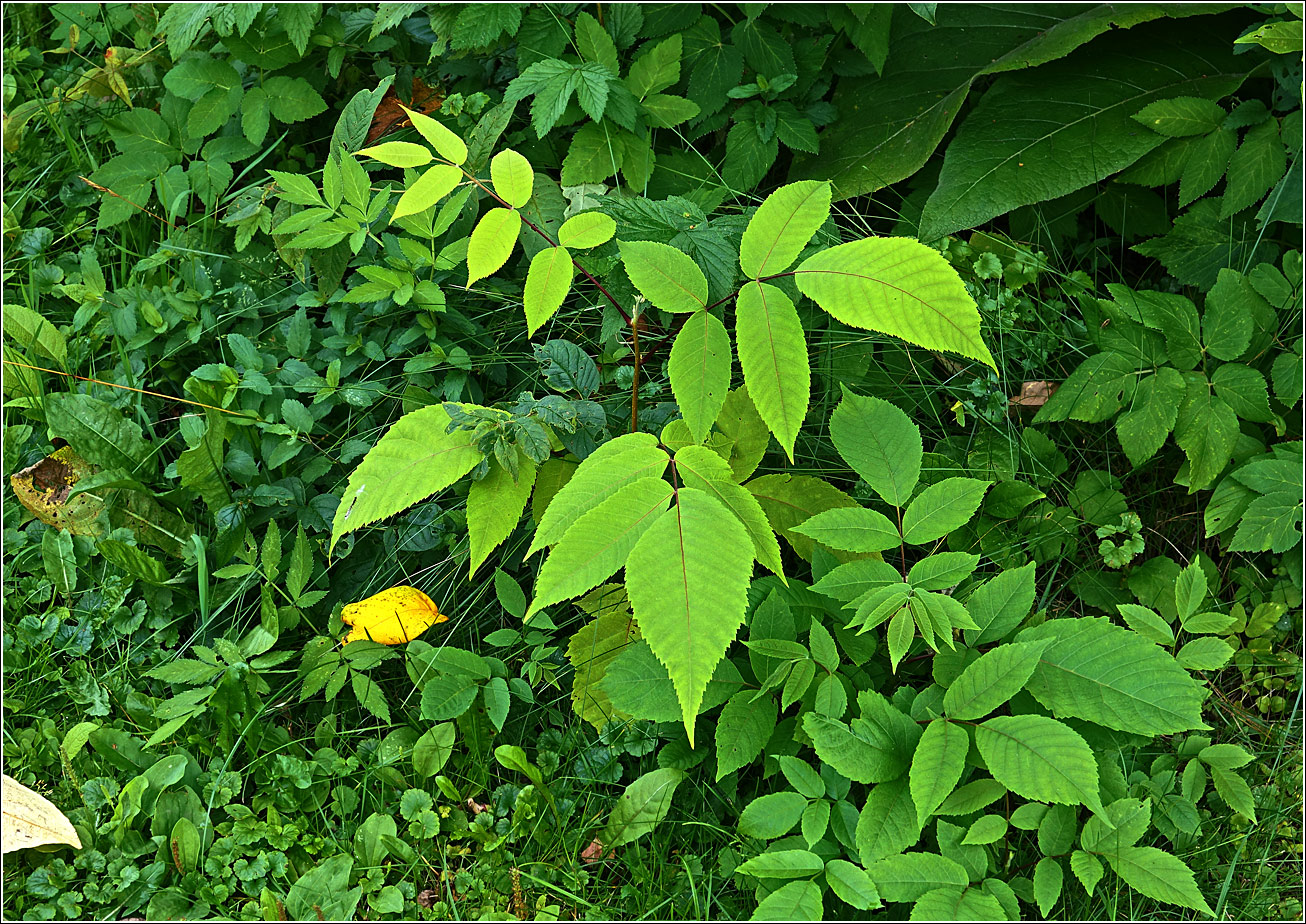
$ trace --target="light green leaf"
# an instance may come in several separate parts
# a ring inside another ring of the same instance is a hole
[[[471,235],[467,253],[468,277],[467,286],[494,273],[506,263],[517,240],[522,223],[521,215],[514,209],[494,208],[487,212],[480,220]]]
[[[642,536],[658,522],[674,492],[670,485],[658,477],[646,477],[626,484],[605,500],[585,513],[570,526],[550,553],[539,573],[534,598],[524,617],[527,621],[544,606],[574,597],[595,587],[622,567]]]
[[[654,127],[670,128],[697,117],[702,111],[697,104],[685,98],[673,95],[659,93],[651,95],[642,101],[643,107],[648,114]]]
[[[76,452],[88,461],[105,469],[121,469],[133,475],[152,468],[152,456],[140,425],[109,404],[88,395],[59,392],[45,395],[46,424],[50,434],[66,440]]]
[[[981,336],[978,309],[955,270],[934,250],[909,238],[872,238],[839,245],[810,256],[800,264],[795,275],[798,288],[835,318],[850,326],[886,333],[923,347],[953,352],[997,368]]]
[[[911,794],[915,806],[918,828],[926,821],[955,788],[965,768],[965,758],[970,746],[970,738],[962,727],[940,718],[932,720],[927,726],[913,755],[910,773]]]
[[[1103,808],[1098,793],[1098,775],[1092,751],[1076,732],[1056,720],[1037,715],[994,717],[976,727],[976,744],[992,776],[1013,792],[1035,801],[1071,804],[1083,803],[1099,814]]]
[[[810,369],[802,325],[794,305],[781,290],[769,284],[753,282],[742,287],[736,302],[736,347],[747,388],[759,415],[775,435],[792,463],[794,442],[807,412],[810,393]]]
[[[451,420],[442,406],[433,405],[405,414],[386,433],[351,474],[342,499],[333,518],[330,548],[345,534],[395,514],[449,486],[481,462],[482,454],[470,441],[471,435],[468,431],[445,432]]]
[[[798,792],[775,792],[756,798],[747,805],[739,816],[738,827],[739,833],[745,836],[771,840],[787,834],[799,821],[807,805],[807,799]],[[774,702],[768,699],[770,709],[774,712]]]
[[[403,107],[413,126],[432,146],[438,154],[456,166],[466,162],[468,152],[466,145],[461,138],[441,123],[426,115]]]
[[[960,841],[960,846],[980,846],[994,843],[1000,840],[1006,835],[1008,828],[1008,823],[1004,815],[983,815],[973,823]]]
[[[683,488],[677,492],[677,505],[654,522],[632,549],[626,567],[627,589],[641,632],[674,681],[690,743],[694,744],[694,724],[709,678],[742,625],[753,558],[751,540],[738,519],[719,501],[702,490]]]
[[[881,907],[881,900],[873,882],[865,871],[846,860],[837,858],[827,861],[825,868],[825,878],[832,891],[842,900],[858,910],[869,910]],[[816,920],[816,918],[790,918],[787,920]]]
[[[682,415],[695,440],[701,443],[706,439],[725,402],[730,384],[732,362],[729,335],[721,321],[705,310],[699,310],[690,316],[675,338],[668,361],[668,371],[671,387]]]
[[[890,505],[901,507],[908,501],[918,481],[923,453],[920,431],[907,415],[893,404],[875,397],[858,395],[845,389],[841,401],[832,414],[829,423],[831,437],[841,457]]]
[[[912,501],[903,514],[902,528],[904,541],[910,544],[924,544],[941,538],[966,523],[978,508],[991,482],[962,477],[953,477],[945,479],[927,487]]]
[[[455,189],[464,176],[459,168],[445,164],[437,164],[427,169],[401,196],[396,205],[392,218],[392,222],[400,218],[425,211]]]
[[[1110,803],[1100,815],[1095,815],[1086,821],[1080,834],[1081,845],[1087,850],[1097,853],[1111,852],[1133,845],[1142,838],[1152,823],[1151,803],[1140,799],[1121,798]]]
[[[622,587],[610,584],[601,586],[579,602],[581,606],[596,595],[604,602],[593,620],[587,623],[571,637],[567,649],[567,656],[575,671],[572,683],[572,704],[577,714],[600,731],[615,716],[616,711],[603,685],[608,666],[639,636]]]
[[[760,902],[751,919],[758,921],[819,921],[823,919],[822,889],[814,881],[793,881],[785,884],[769,894]]]
[[[896,674],[896,668],[915,638],[917,623],[914,619],[909,605],[904,604],[891,618],[886,633],[886,640],[889,651],[892,672]]]
[[[665,244],[649,241],[619,241],[622,260],[633,285],[654,307],[673,312],[691,312],[706,307],[708,294],[707,281],[698,265],[682,251]]]
[[[533,188],[534,177],[532,167],[526,158],[512,149],[505,149],[496,154],[491,161],[491,177],[495,192],[512,208],[521,208],[530,200]]]
[[[612,39],[595,17],[585,11],[577,16],[575,23],[575,36],[577,49],[583,59],[601,64],[615,75],[619,66],[617,49]]]
[[[779,879],[804,878],[816,875],[824,869],[824,864],[820,857],[808,850],[789,849],[768,852],[752,858],[737,867],[737,872],[761,878],[775,878]]]
[[[626,485],[641,478],[658,477],[664,472],[669,459],[665,451],[657,447],[657,437],[646,433],[632,433],[617,437],[603,444],[586,458],[550,500],[541,517],[527,557],[539,549],[556,543],[578,518]]]
[[[1143,637],[1162,646],[1171,646],[1175,641],[1173,629],[1159,614],[1149,608],[1134,604],[1118,604],[1117,609],[1129,627]]]
[[[1036,866],[1033,879],[1034,896],[1041,915],[1046,919],[1060,897],[1063,888],[1064,870],[1060,863],[1055,858],[1043,857]]]
[[[638,99],[643,100],[648,96],[670,87],[679,81],[683,42],[681,33],[677,33],[646,49],[631,65],[625,81],[626,86]]]
[[[860,553],[880,551],[899,546],[902,541],[897,529],[889,519],[876,511],[864,508],[837,508],[820,513],[793,529],[831,548]]]
[[[949,717],[961,719],[979,719],[989,714],[1020,691],[1038,666],[1040,656],[1047,642],[1025,642],[1002,645],[989,651],[965,668],[944,694],[943,707]]]
[[[755,560],[784,580],[780,549],[774,532],[759,502],[748,490],[734,482],[729,465],[716,452],[702,446],[685,446],[678,450],[675,457],[677,473],[685,486],[699,489],[713,496],[734,513],[743,524],[753,544]]]
[[[1204,728],[1201,713],[1204,691],[1164,650],[1135,633],[1111,623],[1103,617],[1058,618],[1019,633],[1019,642],[1051,640],[1026,688],[1056,716],[1081,718],[1114,729],[1150,736]]]
[[[1197,887],[1191,869],[1179,859],[1155,847],[1125,847],[1103,855],[1114,870],[1129,886],[1147,897],[1199,911],[1209,916],[1214,914]]]
[[[1207,294],[1202,321],[1202,340],[1205,350],[1220,360],[1236,360],[1247,350],[1253,330],[1253,304],[1262,300],[1242,274],[1233,269],[1221,268],[1215,284]]]
[[[894,736],[893,731],[870,720],[865,714],[848,724],[813,713],[804,713],[803,718],[803,729],[812,740],[814,749],[821,760],[843,775],[856,782],[879,783],[898,778],[907,768],[910,760],[903,752],[903,742]]]
[[[877,886],[881,896],[885,901],[896,902],[914,901],[932,890],[947,886],[966,886],[969,882],[969,876],[961,865],[938,854],[924,853],[906,853],[879,860],[867,866],[868,873]]]
[[[878,784],[871,788],[859,817],[855,834],[857,852],[862,864],[869,867],[875,861],[898,854],[913,846],[919,841],[923,829],[916,819],[916,811],[906,778]]]
[[[558,309],[569,292],[574,275],[574,268],[570,255],[564,246],[542,249],[532,258],[524,289],[523,300],[529,335],[533,335]]]
[[[1263,423],[1271,423],[1276,419],[1269,405],[1268,388],[1264,377],[1259,371],[1241,363],[1229,362],[1219,366],[1212,375],[1211,382],[1216,394],[1242,419]]]
[[[574,215],[563,223],[558,232],[559,245],[581,249],[593,248],[605,243],[614,236],[616,229],[616,221],[603,212],[591,211]]]
[[[357,151],[357,155],[369,157],[389,166],[405,168],[419,167],[429,163],[433,159],[430,150],[423,146],[408,142],[391,141]]]
[[[1082,850],[1074,850],[1070,857],[1070,867],[1083,886],[1086,892],[1091,896],[1096,885],[1105,873],[1100,860]]]
[[[754,279],[783,272],[789,268],[816,232],[829,217],[831,198],[831,188],[828,182],[809,180],[786,185],[769,195],[753,216],[743,234],[740,244],[740,266],[745,276]]]
[[[472,482],[468,496],[466,513],[470,549],[469,580],[473,577],[478,567],[495,548],[506,539],[519,522],[534,484],[537,469],[535,463],[514,448],[509,451],[518,453],[518,471],[517,480],[495,460],[491,459],[489,472],[479,481]]]
[[[1197,560],[1193,560],[1179,575],[1175,583],[1175,596],[1177,613],[1181,623],[1185,621],[1199,610],[1206,597],[1208,584],[1205,573]]]
[[[607,824],[599,839],[605,848],[614,848],[634,841],[653,830],[665,817],[669,809],[675,790],[685,777],[684,772],[673,768],[661,768],[645,774],[634,781],[628,786],[612,811]]]

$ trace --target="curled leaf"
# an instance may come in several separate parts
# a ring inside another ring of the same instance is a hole
[[[411,586],[396,586],[380,592],[362,601],[346,605],[341,614],[342,621],[353,628],[344,639],[345,643],[368,639],[386,645],[403,644],[419,636],[432,625],[447,621],[448,617],[440,613],[436,605],[425,593]]]

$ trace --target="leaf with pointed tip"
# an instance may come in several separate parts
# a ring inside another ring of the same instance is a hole
[[[515,209],[495,208],[485,213],[471,234],[467,252],[468,279],[467,286],[494,273],[506,263],[518,238],[522,221],[520,214]]]
[[[753,544],[755,560],[785,581],[779,544],[764,511],[755,497],[745,488],[735,483],[729,464],[715,452],[703,446],[686,446],[677,451],[675,459],[677,473],[685,486],[699,489],[713,496],[734,513],[744,525]]]
[[[574,274],[574,267],[569,253],[563,246],[542,249],[532,258],[523,293],[523,302],[528,328],[528,335],[532,335],[557,311],[570,290]]]
[[[743,622],[747,598],[747,585],[752,569],[752,543],[742,524],[719,500],[696,488],[680,488],[675,507],[665,513],[639,538],[626,563],[626,585],[641,632],[655,654],[667,668],[675,686],[690,744],[694,744],[694,724],[708,681]]]
[[[912,798],[915,805],[918,826],[923,826],[925,822],[955,788],[965,768],[965,758],[970,746],[969,736],[961,726],[940,718],[932,720],[926,728],[913,755],[910,773],[910,785]]]
[[[689,317],[675,338],[668,361],[668,374],[674,396],[693,438],[700,443],[706,439],[724,404],[729,389],[732,363],[729,334],[721,321],[705,310],[699,310]]]
[[[736,302],[736,347],[747,387],[756,409],[792,462],[794,443],[808,409],[810,394],[810,372],[807,349],[801,322],[793,303],[779,288],[766,283],[750,282],[742,288]]]
[[[474,481],[469,490],[466,512],[470,551],[469,580],[489,554],[503,542],[518,524],[534,484],[537,469],[536,464],[514,448],[509,451],[518,452],[518,473],[516,479],[494,459],[490,460],[490,471],[479,481]]]
[[[1096,761],[1090,748],[1080,735],[1064,724],[1044,715],[995,716],[976,727],[976,744],[992,776],[1015,793],[1034,801],[1068,804],[1084,804],[1097,814],[1102,812]]]
[[[601,503],[587,511],[568,528],[546,559],[537,579],[534,599],[523,618],[527,621],[544,606],[574,597],[595,587],[622,567],[642,536],[660,520],[673,493],[672,487],[659,477],[645,477],[626,484]]]
[[[923,448],[919,429],[904,412],[891,403],[875,397],[859,395],[844,389],[842,399],[831,415],[829,425],[831,438],[841,457],[858,474],[890,505],[901,507],[908,501],[919,479]]]
[[[752,217],[740,241],[740,266],[745,276],[756,279],[768,274],[777,274],[786,271],[829,216],[831,200],[831,188],[828,182],[809,180],[786,185],[769,195]]]
[[[653,306],[671,312],[692,312],[707,306],[708,284],[703,272],[693,260],[683,252],[667,244],[649,241],[619,241],[622,262],[633,285]]]
[[[477,465],[484,456],[470,441],[472,435],[467,431],[445,432],[451,420],[441,405],[431,405],[403,415],[386,433],[351,474],[342,499],[333,517],[331,547],[345,534],[397,513],[449,486]]]
[[[521,208],[530,200],[533,188],[534,177],[530,162],[523,156],[512,149],[505,149],[494,156],[491,162],[491,179],[496,194],[513,208]]]

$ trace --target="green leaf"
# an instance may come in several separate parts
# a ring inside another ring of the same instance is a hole
[[[701,490],[684,487],[677,492],[677,504],[651,526],[631,551],[626,569],[627,588],[641,632],[674,681],[690,743],[694,744],[694,724],[707,682],[743,622],[748,580],[752,569],[752,542],[737,518],[718,500]]]
[[[860,814],[855,833],[857,852],[862,864],[869,867],[875,861],[898,854],[919,842],[922,831],[907,780],[898,779],[888,782],[884,782],[872,787]]]
[[[1185,644],[1176,654],[1176,659],[1181,666],[1189,670],[1215,671],[1223,668],[1233,656],[1235,651],[1228,643],[1221,639],[1207,637],[1193,640]]]
[[[1226,114],[1223,108],[1211,100],[1197,97],[1176,97],[1150,103],[1132,116],[1134,120],[1167,137],[1183,137],[1195,135],[1205,135],[1218,129]]]
[[[452,754],[455,737],[455,726],[451,723],[440,723],[430,728],[413,745],[412,759],[415,772],[422,778],[428,779],[442,769]]]
[[[740,266],[745,276],[754,279],[783,272],[789,268],[820,227],[829,217],[831,197],[830,183],[810,180],[789,184],[769,195],[750,220],[740,242]]]
[[[736,347],[747,388],[759,415],[774,434],[792,463],[794,442],[807,412],[810,393],[810,374],[807,350],[801,321],[793,304],[781,290],[769,284],[753,282],[744,285],[736,301]]]
[[[603,585],[581,600],[581,605],[596,595],[605,603],[591,622],[587,623],[571,637],[567,649],[567,656],[575,671],[572,684],[572,704],[577,714],[599,731],[615,716],[616,711],[603,685],[608,667],[638,636],[624,591],[619,585]]]
[[[523,301],[529,335],[533,335],[559,308],[569,292],[574,275],[574,268],[571,257],[565,247],[558,246],[541,250],[532,258],[524,288]]]
[[[474,481],[469,490],[466,513],[470,548],[469,579],[473,577],[477,569],[490,553],[501,544],[518,524],[534,484],[537,469],[535,463],[513,448],[512,452],[518,452],[517,480],[495,460],[490,460],[490,471],[479,481]]]
[[[872,238],[839,245],[810,256],[799,265],[796,274],[797,287],[833,317],[853,327],[883,332],[925,348],[953,352],[997,368],[981,337],[979,313],[962,280],[938,252],[914,240],[903,238]]]
[[[1086,892],[1091,896],[1096,885],[1105,873],[1100,861],[1095,857],[1081,850],[1074,850],[1070,857],[1070,867],[1083,886]]]
[[[345,534],[395,514],[451,485],[481,461],[483,455],[470,441],[471,434],[466,431],[445,432],[451,420],[442,406],[432,405],[406,414],[392,426],[351,474],[342,499],[333,517],[330,549]]]
[[[1140,636],[1101,617],[1057,618],[1019,633],[1019,642],[1051,640],[1026,688],[1056,716],[1080,718],[1110,728],[1150,736],[1204,728],[1200,715],[1204,691],[1164,650]]]
[[[831,548],[860,553],[880,551],[899,546],[901,539],[897,529],[887,517],[875,511],[864,508],[837,508],[820,513],[793,529]]]
[[[1154,100],[1184,95],[1218,99],[1238,89],[1248,71],[1215,36],[1141,29],[1117,36],[1110,46],[1085,48],[1063,60],[1045,66],[1032,73],[999,77],[969,114],[947,149],[938,185],[921,214],[920,239],[933,240],[961,229],[974,227],[1015,208],[1063,196],[1126,168],[1165,140],[1161,135],[1141,131],[1130,116]]]
[[[327,920],[351,920],[361,898],[362,888],[358,886],[351,889],[347,888],[354,861],[348,854],[339,854],[322,861],[299,876],[290,887],[285,903],[287,915],[296,920],[322,919]]]
[[[640,100],[673,86],[680,80],[680,65],[682,54],[682,34],[676,33],[655,45],[649,46],[631,65],[624,85]]]
[[[868,873],[877,886],[881,896],[885,901],[894,902],[914,901],[932,890],[947,886],[966,886],[969,882],[969,876],[961,865],[940,855],[927,853],[906,853],[879,860],[867,866]]]
[[[1132,395],[1137,381],[1136,365],[1125,356],[1114,352],[1104,352],[1093,355],[1079,365],[1034,417],[1034,424],[1071,419],[1092,423],[1102,422],[1114,416]]]
[[[998,716],[976,726],[976,744],[991,774],[1012,792],[1035,801],[1071,804],[1083,803],[1096,812],[1101,812],[1096,764],[1091,749],[1076,732],[1056,720],[1037,715]]]
[[[954,477],[945,479],[927,487],[912,501],[903,514],[902,528],[904,541],[910,544],[924,544],[939,539],[966,523],[977,509],[990,482],[970,478]]]
[[[949,718],[976,719],[984,717],[1003,704],[1022,689],[1037,667],[1046,642],[1026,642],[1003,645],[989,651],[967,666],[947,690],[942,703]]]
[[[523,156],[512,149],[505,149],[494,156],[491,162],[491,178],[496,194],[512,208],[521,208],[530,200],[533,188],[534,177],[530,162]]]
[[[742,119],[735,122],[727,135],[726,144],[726,158],[721,171],[722,177],[730,188],[739,190],[748,189],[759,185],[776,160],[779,152],[778,140],[773,132],[764,142],[759,138],[760,131],[756,123],[750,119]]]
[[[979,556],[963,552],[940,552],[926,557],[913,564],[907,576],[907,581],[914,589],[928,591],[943,590],[959,585],[973,573],[978,564]]]
[[[1303,518],[1302,496],[1299,490],[1295,492],[1279,491],[1254,498],[1248,506],[1229,545],[1230,551],[1272,551],[1276,553],[1286,552],[1295,547],[1302,537],[1301,525]]]
[[[616,221],[604,212],[591,211],[574,215],[563,223],[558,232],[559,245],[581,249],[586,249],[599,246],[612,239],[616,230]]]
[[[685,777],[684,771],[670,768],[661,768],[644,774],[628,786],[612,811],[607,824],[599,839],[605,847],[611,849],[634,841],[653,830],[665,817],[669,809],[675,790]]]
[[[1248,129],[1239,147],[1232,156],[1228,168],[1226,190],[1221,202],[1220,219],[1227,219],[1239,211],[1259,201],[1284,174],[1287,162],[1286,151],[1280,138],[1278,120],[1271,118]]]
[[[327,107],[322,97],[305,78],[299,77],[273,76],[266,80],[263,87],[267,94],[272,117],[283,123],[291,123],[306,120],[325,111]]]
[[[917,623],[913,618],[909,605],[910,599],[907,604],[903,604],[891,618],[886,633],[886,640],[890,656],[892,672],[896,673],[896,669],[901,660],[908,650],[915,637]]]
[[[873,882],[864,870],[845,860],[837,858],[827,861],[825,868],[825,877],[827,883],[836,896],[858,910],[869,910],[881,907],[881,900]],[[814,917],[800,918],[792,917],[786,920],[818,920]]]
[[[619,68],[617,49],[612,39],[595,18],[588,13],[582,12],[577,17],[575,23],[575,36],[577,49],[583,59],[601,64],[615,75]]]
[[[730,385],[732,360],[729,335],[721,321],[705,310],[698,310],[688,318],[675,338],[668,361],[668,373],[673,394],[694,439],[700,443],[706,439],[724,404]]]
[[[1219,270],[1228,267],[1252,266],[1272,260],[1278,251],[1256,230],[1251,212],[1237,214],[1230,219],[1220,219],[1218,199],[1206,198],[1197,201],[1175,220],[1174,226],[1169,234],[1134,245],[1131,249],[1140,255],[1156,258],[1180,283],[1208,290],[1215,284]]]
[[[824,864],[820,857],[808,850],[794,849],[770,851],[752,858],[737,867],[737,872],[761,878],[771,878],[782,879],[811,877],[819,873],[824,869]]]
[[[822,889],[814,881],[793,881],[785,884],[769,894],[760,902],[751,919],[758,921],[818,921],[823,919]]]
[[[708,294],[707,281],[697,264],[683,252],[666,244],[649,241],[618,241],[622,260],[633,286],[655,307],[672,312],[691,312],[706,307]]]
[[[468,279],[467,286],[494,273],[506,263],[518,238],[522,223],[521,215],[514,209],[493,208],[485,214],[472,232],[467,253]]]
[[[467,158],[468,152],[466,144],[455,133],[438,121],[424,114],[404,108],[413,126],[440,156],[456,166],[463,164]]]
[[[119,469],[135,474],[152,469],[152,454],[144,439],[140,425],[124,416],[117,408],[88,395],[73,393],[53,393],[45,396],[45,416],[49,433],[65,440],[87,461],[106,469]]]
[[[910,773],[911,794],[915,807],[918,827],[922,827],[926,821],[955,788],[965,768],[965,758],[970,746],[970,738],[962,727],[940,718],[932,720],[927,726],[913,755]]]
[[[646,433],[635,433],[619,436],[603,444],[591,453],[553,497],[545,509],[526,557],[539,549],[555,544],[581,516],[627,484],[643,478],[658,477],[665,471],[669,458],[664,450],[657,447],[657,437]]]
[[[574,597],[596,586],[623,566],[643,536],[658,522],[674,492],[670,485],[658,477],[645,477],[627,484],[584,514],[570,526],[550,553],[539,573],[534,598],[524,617],[527,622],[532,615],[547,605]],[[641,621],[641,629],[647,639],[649,634]]]
[[[436,673],[427,680],[422,690],[420,713],[422,718],[432,721],[443,721],[457,718],[467,712],[475,700],[478,687],[475,678],[467,674],[457,673]]]
[[[1036,864],[1033,880],[1034,896],[1041,915],[1046,918],[1060,897],[1064,879],[1064,869],[1058,861],[1050,857],[1044,857]]]
[[[408,142],[391,141],[357,151],[357,156],[369,157],[389,166],[405,168],[419,167],[428,164],[433,158],[429,149],[421,145]]]
[[[851,725],[812,713],[805,713],[803,717],[803,729],[812,740],[814,749],[821,760],[843,775],[856,782],[881,782],[897,778],[907,766],[898,749],[898,744],[882,729],[862,718],[854,719]]]
[[[1007,793],[1006,788],[996,780],[984,778],[967,784],[957,789],[934,810],[934,815],[967,815],[985,807]]]
[[[771,840],[782,836],[790,831],[799,821],[809,801],[798,792],[777,792],[761,796],[751,801],[743,810],[738,821],[738,832],[745,836]],[[770,708],[774,711],[774,702],[769,700]]]
[[[759,563],[783,579],[783,570],[779,545],[765,513],[757,500],[748,490],[734,482],[729,465],[713,450],[699,446],[685,446],[678,450],[675,457],[677,473],[685,486],[700,489],[716,498],[736,515],[747,531],[754,548],[754,556]]]
[[[396,204],[392,217],[392,222],[400,218],[425,211],[454,190],[463,178],[462,171],[457,167],[445,164],[438,164],[429,168],[410,186],[404,192]]]
[[[25,349],[51,360],[61,367],[65,367],[67,362],[67,337],[49,321],[38,313],[16,302],[6,306],[3,315],[3,328],[5,336],[15,340]]]
[[[761,752],[774,731],[778,715],[775,701],[771,696],[757,697],[753,691],[744,691],[734,695],[724,706],[718,719],[716,729],[717,767],[715,779],[719,781],[728,774],[753,762]]]
[[[1103,854],[1109,864],[1127,885],[1149,898],[1196,910],[1210,916],[1214,914],[1198,889],[1191,871],[1181,860],[1156,848],[1134,846]]]
[[[1155,374],[1142,378],[1138,383],[1129,409],[1121,413],[1116,423],[1117,434],[1121,445],[1133,466],[1138,467],[1155,455],[1174,426],[1185,391],[1185,384],[1181,374],[1172,367],[1165,366],[1158,369]]]
[[[1182,209],[1209,192],[1225,174],[1236,145],[1236,134],[1232,129],[1220,128],[1192,142],[1181,177],[1179,204]]]
[[[1269,404],[1268,388],[1264,377],[1259,371],[1240,363],[1224,363],[1217,368],[1210,379],[1217,397],[1222,398],[1240,419],[1269,424],[1275,420]]]
[[[960,842],[960,846],[980,846],[994,843],[1000,840],[1006,835],[1008,828],[1008,823],[1005,817],[1001,815],[985,815],[976,820],[969,828]]]
[[[1245,766],[1253,761],[1254,757],[1239,745],[1227,744],[1221,744],[1209,745],[1198,752],[1198,759],[1214,769],[1234,770]]]
[[[1253,304],[1263,301],[1242,274],[1232,269],[1220,268],[1216,282],[1207,295],[1202,323],[1202,341],[1206,351],[1220,360],[1235,360],[1247,350],[1253,330]]]
[[[794,531],[795,527],[820,512],[838,507],[856,507],[856,501],[824,480],[810,476],[775,474],[752,479],[744,486],[759,502],[774,530],[784,537],[800,557],[810,561],[812,553],[812,540]]]
[[[1200,373],[1190,373],[1185,398],[1180,407],[1175,427],[1175,441],[1187,455],[1189,466],[1188,479],[1190,493],[1209,487],[1224,470],[1231,459],[1240,431],[1237,415],[1225,400],[1213,392],[1209,384]]]
[[[670,128],[695,118],[702,112],[696,103],[678,96],[666,94],[654,94],[642,101],[643,108],[650,117],[650,123],[655,127]],[[804,124],[811,124],[804,120]]]
[[[1118,604],[1117,609],[1129,627],[1143,637],[1162,646],[1171,646],[1175,641],[1173,629],[1159,614],[1149,608],[1134,604]]]
[[[907,503],[918,481],[923,453],[920,431],[907,415],[894,405],[879,398],[858,395],[844,389],[842,400],[831,415],[829,426],[832,440],[841,457],[889,504],[900,507]]]

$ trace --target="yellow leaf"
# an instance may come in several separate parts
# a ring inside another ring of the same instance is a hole
[[[68,818],[47,799],[7,775],[0,774],[0,812],[3,816],[3,824],[0,828],[0,852],[7,853],[16,849],[56,844],[69,844],[81,850],[80,839]]]
[[[403,644],[420,635],[432,625],[447,621],[447,617],[439,612],[437,606],[426,594],[411,586],[395,586],[359,602],[346,605],[341,612],[341,621],[354,628],[345,638],[344,642],[368,639],[387,645]]]

